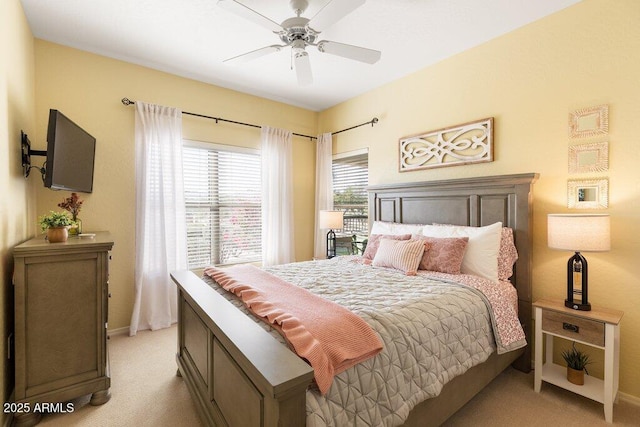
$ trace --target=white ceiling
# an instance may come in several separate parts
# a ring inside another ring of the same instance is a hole
[[[576,3],[581,0],[370,0],[322,33],[319,38],[381,50],[383,55],[378,63],[370,65],[319,52],[314,48],[308,48],[315,83],[309,86],[299,86],[291,66],[290,50],[286,49],[239,66],[222,63],[224,59],[280,42],[277,36],[261,26],[237,16],[219,7],[216,0],[21,0],[34,37],[201,81],[318,111],[322,110],[468,49]],[[239,0],[244,4],[279,23],[294,15],[287,0]],[[309,0],[309,7],[303,16],[310,18],[329,0]]]

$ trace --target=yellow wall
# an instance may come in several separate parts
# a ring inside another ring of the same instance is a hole
[[[34,103],[34,71],[33,50],[34,40],[24,15],[21,4],[18,0],[0,1],[0,195],[0,274],[0,332],[0,395],[3,403],[8,401],[13,387],[13,364],[7,362],[7,336],[13,328],[13,291],[11,279],[13,268],[12,247],[25,240],[34,232],[35,200],[33,189],[22,176],[20,149],[20,131],[23,130],[31,137],[35,136]],[[5,415],[0,416],[0,424],[5,424]]]
[[[534,299],[545,298],[563,300],[566,288],[566,262],[571,253],[548,250],[546,242],[546,214],[569,211],[566,206],[567,180],[591,177],[608,177],[610,187],[608,212],[612,219],[612,248],[611,252],[586,254],[590,267],[590,302],[594,305],[618,309],[625,312],[621,329],[621,391],[640,398],[640,371],[636,368],[640,355],[640,289],[636,270],[640,248],[640,144],[637,127],[640,116],[640,3],[636,0],[586,0],[563,11],[322,112],[319,121],[320,131],[338,129],[377,115],[381,121],[374,129],[364,128],[338,135],[334,140],[334,153],[369,147],[370,183],[375,184],[532,172],[541,174],[535,186],[533,275]],[[487,117],[495,117],[495,162],[402,173],[398,172],[398,139],[402,137]],[[604,173],[568,175],[568,145],[595,141],[610,141],[610,169]],[[601,138],[568,140],[568,114],[577,108],[609,104],[609,134]],[[594,365],[591,370],[601,376],[601,369]]]
[[[122,97],[181,108],[181,110],[246,122],[284,128],[303,134],[314,135],[317,128],[317,113],[179,77],[40,40],[35,43],[36,76],[36,129],[34,141],[44,150],[49,108],[58,109],[97,138],[96,159],[93,193],[80,195],[85,200],[80,217],[83,221],[83,230],[110,230],[115,241],[110,272],[110,289],[112,296],[110,303],[109,329],[118,329],[129,325],[133,302],[134,264],[135,182],[134,159],[134,107],[125,107],[120,101]],[[296,257],[299,261],[312,258],[314,188],[315,144],[306,139],[294,137],[294,201]],[[259,147],[260,130],[191,116],[183,116],[183,133],[186,138],[225,144]],[[38,215],[57,208],[57,204],[70,193],[50,190],[38,183],[37,206]]]
[[[110,229],[115,239],[111,277],[110,330],[129,325],[133,294],[134,221],[133,108],[121,105],[121,97],[180,107],[184,110],[283,128],[305,134],[342,129],[378,116],[381,123],[340,134],[334,138],[334,152],[343,152],[369,146],[371,184],[528,172],[541,173],[535,188],[534,229],[534,298],[564,298],[564,270],[569,253],[552,251],[546,247],[546,214],[566,211],[566,180],[596,176],[609,178],[612,225],[612,251],[589,255],[591,304],[624,310],[620,386],[623,392],[640,398],[640,374],[634,365],[640,358],[640,288],[632,268],[640,251],[640,175],[635,168],[640,162],[635,123],[640,115],[640,28],[640,4],[635,0],[586,0],[559,13],[346,102],[319,114],[41,41],[34,41],[18,0],[0,1],[0,190],[0,277],[2,281],[0,329],[0,354],[4,354],[13,311],[10,305],[11,247],[36,233],[36,216],[54,208],[67,193],[44,189],[36,173],[27,182],[21,176],[18,142],[21,128],[29,134],[35,149],[44,149],[48,108],[58,108],[95,136],[98,141],[94,194],[84,196],[84,230]],[[400,137],[490,116],[495,117],[495,162],[401,174],[397,172],[397,144]],[[311,259],[313,232],[314,143],[295,138],[295,217],[296,255],[298,260]],[[185,117],[184,128],[186,138],[256,147],[260,133],[254,129]],[[610,110],[610,134],[605,138],[571,141],[567,137],[567,115],[573,109],[608,103]],[[573,175],[567,174],[567,145],[602,140],[610,141],[610,170],[601,174]],[[0,389],[6,402],[12,382],[4,356],[0,358]]]

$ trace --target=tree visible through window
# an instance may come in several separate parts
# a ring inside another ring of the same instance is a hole
[[[204,266],[261,261],[261,210],[260,157],[257,152],[237,151],[221,149],[204,148],[199,145],[183,147],[185,199],[186,209],[188,261],[189,268],[199,268]]]
[[[368,153],[349,156],[336,158],[332,161],[333,188],[334,196],[334,209],[344,211],[344,227],[341,234],[348,236],[354,235],[366,237],[368,233],[368,197],[366,189],[368,182]]]

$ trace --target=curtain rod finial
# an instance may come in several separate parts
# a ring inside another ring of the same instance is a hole
[[[123,98],[122,98],[121,102],[126,106],[131,105],[136,103],[125,97]]]
[[[371,121],[371,122],[372,128],[374,124],[378,123],[379,119],[376,117],[374,117]]]

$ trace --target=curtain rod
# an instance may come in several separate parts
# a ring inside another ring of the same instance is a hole
[[[235,124],[257,128],[261,128],[261,126],[253,124],[247,123],[231,120],[221,118],[183,111],[182,110],[182,114],[185,114],[198,117],[205,118],[213,120],[217,123],[221,121]],[[369,124],[372,126],[378,122],[378,118],[374,117],[374,118],[367,122],[362,123],[336,132],[332,132],[332,135],[347,131]],[[135,102],[126,97],[121,99],[122,104],[126,106],[135,104]],[[295,133],[292,133],[293,135],[303,137],[311,139],[309,140],[317,139],[317,137],[313,136]]]

